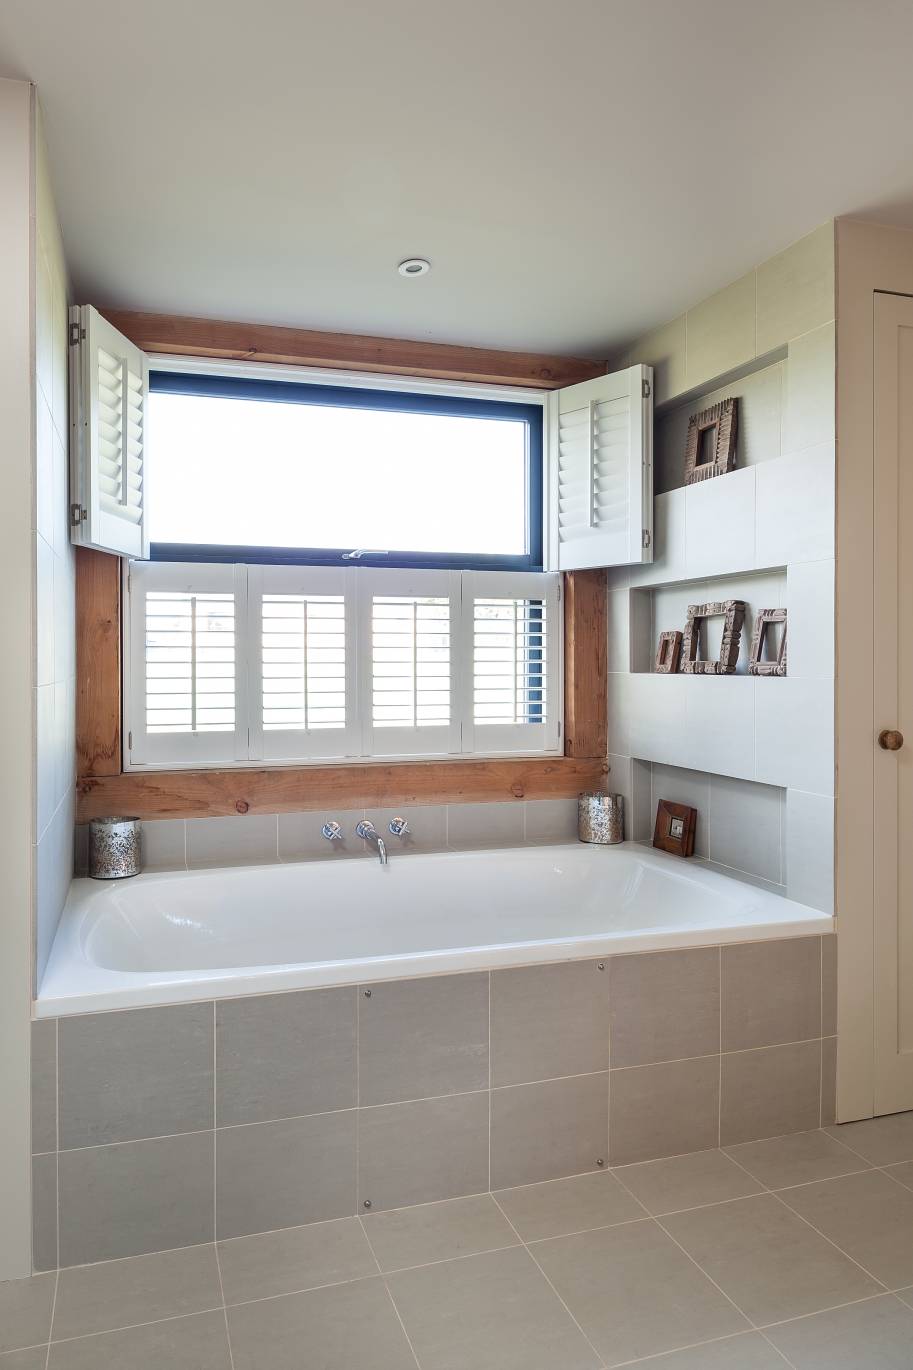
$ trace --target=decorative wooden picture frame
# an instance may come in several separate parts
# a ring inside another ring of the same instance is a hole
[[[684,483],[688,485],[728,473],[734,468],[735,462],[738,419],[738,400],[732,397],[690,417],[686,445]]]
[[[752,637],[748,670],[750,675],[759,676],[787,676],[787,608],[773,608],[759,611],[755,619]],[[773,660],[762,660],[769,625],[783,623],[783,631],[776,656]]]
[[[729,600],[689,606],[687,623],[684,631],[680,667],[681,673],[726,675],[735,673],[739,655],[741,635],[746,609],[745,601]],[[706,619],[721,616],[725,618],[719,658],[715,660],[699,658],[701,627]]]
[[[695,808],[660,799],[657,810],[653,842],[654,847],[682,857],[689,857],[693,855],[697,812]]]
[[[678,673],[680,664],[683,636],[682,632],[677,630],[662,632],[659,637],[655,666],[656,673]]]

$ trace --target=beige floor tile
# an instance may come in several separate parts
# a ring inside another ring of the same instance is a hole
[[[47,1354],[47,1347],[43,1345],[39,1347],[10,1352],[0,1356],[0,1370],[46,1370]]]
[[[415,1361],[382,1279],[376,1278],[239,1305],[227,1310],[234,1370],[337,1370],[415,1370]]]
[[[913,1189],[913,1161],[886,1167],[886,1172],[896,1180],[903,1184],[908,1188]]]
[[[302,1291],[336,1283],[376,1275],[376,1264],[357,1218],[345,1218],[224,1241],[218,1247],[224,1293],[227,1304],[276,1295]]]
[[[786,1362],[760,1333],[749,1332],[637,1362],[637,1370],[786,1370]]]
[[[49,1341],[52,1309],[56,1280],[55,1274],[45,1274],[26,1279],[0,1283],[0,1353]]]
[[[721,1151],[708,1150],[687,1155],[621,1167],[616,1172],[617,1176],[652,1214],[659,1215],[759,1193],[762,1187]]]
[[[654,1221],[645,1221],[537,1243],[530,1249],[609,1367],[746,1328],[746,1320]]]
[[[913,1283],[913,1194],[879,1171],[871,1171],[782,1191],[782,1197],[786,1203],[889,1288],[905,1287]]]
[[[864,1370],[908,1370],[913,1363],[913,1311],[891,1296],[885,1296],[839,1308],[767,1329],[766,1335],[787,1357],[796,1370]]]
[[[230,1357],[223,1310],[219,1310],[76,1339],[51,1344],[48,1370],[166,1370],[230,1370]]]
[[[759,1195],[663,1218],[663,1225],[757,1326],[798,1316],[881,1292],[881,1287],[824,1238],[812,1230],[773,1195]]]
[[[888,1165],[913,1159],[913,1111],[838,1125],[827,1129],[830,1134],[854,1150],[875,1165]]]
[[[495,1196],[524,1241],[530,1241],[594,1229],[644,1217],[643,1208],[607,1171],[498,1191]]]
[[[214,1245],[207,1245],[66,1269],[60,1272],[53,1322],[52,1339],[59,1340],[127,1327],[222,1307],[222,1297]]]
[[[397,1307],[423,1370],[542,1370],[596,1370],[600,1361],[526,1250],[519,1248],[432,1265],[392,1275],[388,1281]]]
[[[728,1154],[766,1186],[775,1189],[827,1179],[865,1169],[868,1163],[838,1143],[824,1131],[812,1131],[758,1142],[751,1142],[727,1148]]]
[[[909,1288],[896,1291],[896,1295],[906,1303],[912,1307],[913,1307],[913,1285]]]
[[[382,1270],[386,1272],[517,1245],[517,1236],[490,1196],[479,1195],[391,1211],[367,1217],[364,1221],[365,1231]]]

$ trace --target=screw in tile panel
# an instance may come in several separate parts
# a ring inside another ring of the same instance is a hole
[[[596,1159],[596,1167],[604,1167],[605,1163],[605,1159],[600,1157]]]
[[[369,999],[372,995],[372,991],[370,989],[366,989],[365,991],[364,989],[364,997]]]
[[[601,961],[596,963],[596,969],[599,971],[605,971],[605,961]]]
[[[363,1201],[363,1207],[366,1209],[370,1209],[372,1206],[372,1202],[369,1198]]]

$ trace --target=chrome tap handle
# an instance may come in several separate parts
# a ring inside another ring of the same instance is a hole
[[[340,823],[336,821],[328,821],[322,827],[321,831],[323,837],[329,841],[341,841],[343,837],[342,829]]]
[[[365,838],[376,836],[376,830],[372,821],[368,819],[358,821],[355,829],[356,835],[364,840]]]
[[[403,818],[398,816],[392,819],[389,824],[389,832],[394,836],[401,837],[407,835],[410,831],[407,821]]]

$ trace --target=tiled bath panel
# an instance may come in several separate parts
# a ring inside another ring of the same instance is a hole
[[[626,955],[517,968],[84,1015],[33,1024],[33,1112],[36,1268],[52,1270],[353,1218],[581,1176],[597,1178],[610,1169],[720,1147],[740,1147],[833,1123],[835,938],[830,935]],[[524,1230],[541,1233],[543,1221],[525,1212],[521,1195],[507,1216]],[[697,1167],[691,1181],[699,1194],[721,1178]],[[907,1162],[902,1138],[892,1162]]]
[[[913,1113],[605,1169],[597,1172],[199,1244],[165,1252],[71,1267],[0,1286],[0,1370],[269,1370],[318,1365],[324,1370],[602,1370],[629,1365],[668,1370],[909,1370],[913,1340]]]

